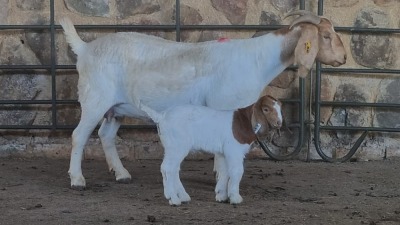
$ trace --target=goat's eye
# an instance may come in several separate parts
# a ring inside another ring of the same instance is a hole
[[[325,33],[325,31],[322,35],[324,39],[330,39],[330,34],[329,33]]]
[[[262,109],[264,112],[268,112],[270,110],[268,108],[264,108]]]

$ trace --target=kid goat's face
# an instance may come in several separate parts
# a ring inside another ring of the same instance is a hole
[[[257,133],[257,135],[261,137],[267,135],[269,130],[271,129],[268,128],[278,129],[282,126],[283,118],[282,119],[281,106],[282,106],[281,102],[275,99],[270,96],[263,96],[255,105],[253,115],[256,122],[257,123],[261,125]]]
[[[276,100],[269,100],[269,102],[262,107],[264,108],[262,108],[264,116],[266,117],[270,127],[277,129],[281,127],[283,125],[282,124],[281,103]]]

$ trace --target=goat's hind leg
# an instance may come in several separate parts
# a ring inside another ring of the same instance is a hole
[[[109,118],[103,120],[102,124],[98,132],[98,134],[101,140],[106,159],[110,171],[114,172],[117,182],[124,183],[129,183],[131,179],[131,175],[129,173],[124,167],[118,155],[115,144],[115,138],[118,130],[120,126],[120,122],[115,118]]]

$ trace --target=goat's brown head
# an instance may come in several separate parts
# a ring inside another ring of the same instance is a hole
[[[262,137],[267,136],[270,129],[279,129],[282,125],[283,120],[282,117],[281,107],[282,105],[280,101],[271,96],[267,95],[259,98],[257,102],[253,105],[252,110],[251,123],[254,130],[257,136]]]
[[[347,54],[340,36],[335,31],[332,22],[326,18],[317,16],[308,11],[301,10],[290,13],[286,16],[301,15],[290,24],[290,29],[301,29],[300,37],[295,48],[294,64],[298,65],[299,69],[298,72],[299,76],[304,77],[307,75],[315,60],[319,60],[321,63],[337,67],[346,63]]]

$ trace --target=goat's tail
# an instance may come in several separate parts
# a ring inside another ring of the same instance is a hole
[[[76,30],[72,22],[69,18],[65,17],[63,17],[59,22],[63,29],[66,36],[66,39],[67,41],[70,45],[75,54],[79,55],[85,48],[86,44],[78,35]]]
[[[145,112],[154,122],[158,124],[162,118],[163,116],[163,114],[162,113],[158,113],[158,112],[145,105],[140,103],[139,108]]]

